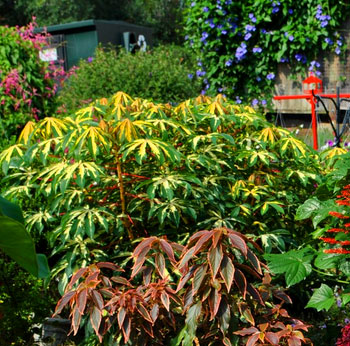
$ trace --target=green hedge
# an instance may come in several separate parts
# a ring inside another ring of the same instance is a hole
[[[81,61],[75,75],[68,79],[60,93],[60,102],[70,111],[77,109],[85,103],[114,93],[118,91],[122,91],[134,96],[151,99],[160,102],[178,102],[184,99],[199,95],[201,84],[197,78],[189,75],[195,68],[196,63],[195,56],[186,49],[178,46],[170,46],[160,46],[149,52],[139,52],[135,54],[128,53],[123,50],[116,51],[113,47],[106,49],[101,48],[96,49],[95,57],[90,58],[86,61]]]

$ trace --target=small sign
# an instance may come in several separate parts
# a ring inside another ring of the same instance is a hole
[[[39,56],[42,61],[57,61],[58,59],[57,49],[55,48],[48,48],[50,49],[45,49],[39,52]]]

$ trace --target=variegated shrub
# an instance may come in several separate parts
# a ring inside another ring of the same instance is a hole
[[[19,202],[25,211],[27,224],[35,236],[52,251],[51,263],[54,267],[53,275],[60,275],[60,289],[62,293],[74,270],[96,261],[117,260],[122,262],[127,259],[132,249],[130,242],[142,237],[167,235],[169,239],[183,243],[197,230],[221,227],[229,227],[250,235],[268,251],[274,246],[284,249],[286,239],[303,235],[305,231],[301,224],[293,221],[295,208],[312,193],[320,168],[312,151],[288,132],[269,123],[252,108],[236,105],[221,95],[211,98],[203,96],[182,103],[175,107],[168,104],[156,104],[148,100],[134,99],[119,91],[109,99],[101,99],[67,117],[47,117],[36,123],[30,122],[25,126],[16,144],[0,153],[0,162],[4,175],[3,184],[5,196]]]

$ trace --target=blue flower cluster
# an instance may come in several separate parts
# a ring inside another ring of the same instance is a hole
[[[321,72],[317,70],[320,68],[321,64],[318,62],[314,60],[312,61],[311,61],[310,65],[308,69],[309,69],[309,71],[313,72],[318,76],[322,75],[321,74]]]
[[[236,49],[235,55],[237,60],[239,61],[245,58],[247,51],[247,46],[243,41],[240,46]]]
[[[274,14],[278,12],[279,12],[280,8],[279,9],[280,3],[279,1],[275,1],[277,2],[273,2],[272,5],[272,13]]]
[[[334,50],[337,55],[340,55],[341,51],[341,47],[343,44],[342,37],[339,37],[336,42],[336,46],[335,50]],[[331,38],[327,37],[323,40],[329,45],[331,46],[335,43],[334,42]]]
[[[317,7],[317,11],[315,17],[317,19],[321,22],[321,27],[323,28],[327,26],[331,17],[332,16],[323,14],[322,7],[320,4]]]

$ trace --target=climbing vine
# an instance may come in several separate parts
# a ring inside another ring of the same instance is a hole
[[[203,79],[203,88],[202,93],[213,93],[222,92],[236,99],[237,103],[241,103],[242,99],[249,98],[253,105],[266,105],[268,97],[273,89],[277,73],[277,68],[280,63],[289,65],[295,73],[310,71],[320,74],[321,61],[317,59],[321,52],[333,52],[337,55],[341,55],[345,50],[345,40],[337,30],[344,21],[349,12],[349,6],[342,1],[328,0],[301,0],[297,2],[290,0],[273,1],[269,0],[248,0],[244,1],[220,0],[201,0],[191,1],[187,0],[185,16],[186,43],[198,53],[198,68],[195,74]]]

